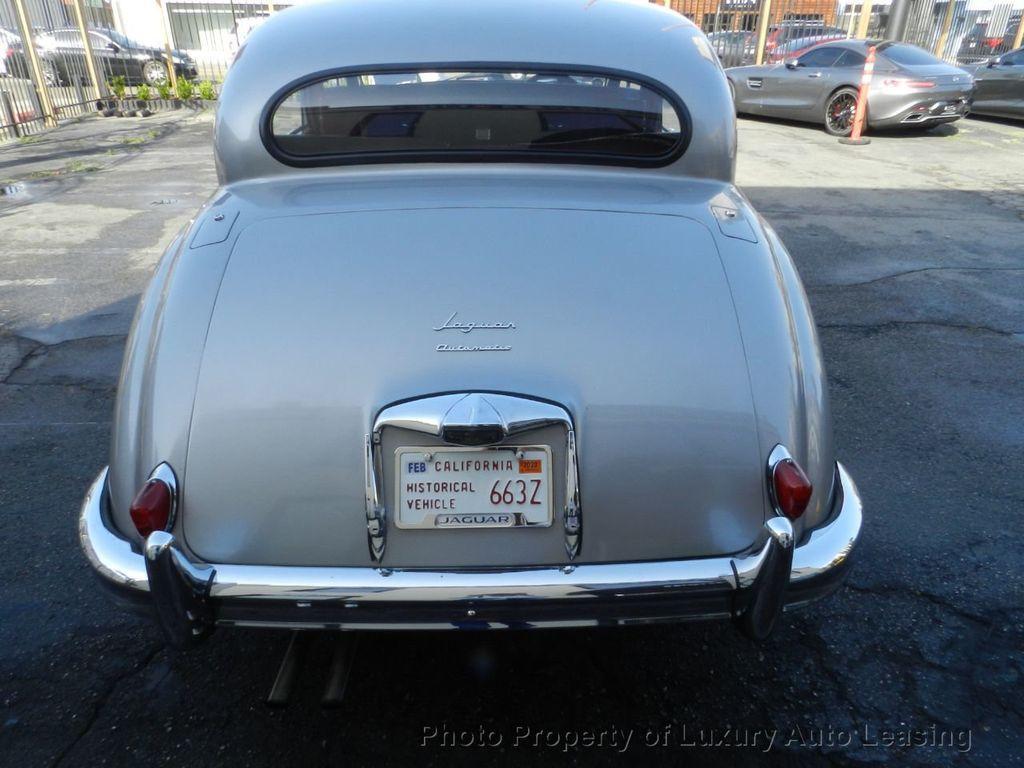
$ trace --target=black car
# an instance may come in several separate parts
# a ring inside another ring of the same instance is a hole
[[[26,79],[30,78],[28,61],[25,56],[22,40],[18,33],[0,26],[0,76],[15,78]],[[51,86],[61,85],[62,81],[55,63],[45,57],[43,52],[36,45],[43,77],[46,85]]]
[[[1024,48],[1019,48],[977,65],[965,67],[974,77],[976,86],[970,112],[1001,117],[1024,119]]]
[[[101,28],[88,31],[94,58],[102,78],[107,81],[116,76],[123,76],[127,85],[157,85],[168,81],[166,55],[163,49],[140,44],[111,29]],[[50,31],[36,36],[36,42],[48,81],[55,80],[52,84],[61,85],[87,81],[87,71],[81,34],[76,27]],[[184,52],[173,51],[173,60],[176,76],[193,80],[197,75],[196,63]]]

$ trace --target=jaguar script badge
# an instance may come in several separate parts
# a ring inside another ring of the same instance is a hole
[[[468,334],[476,330],[516,330],[515,322],[486,322],[464,321],[457,319],[458,312],[455,311],[447,318],[442,325],[433,327],[434,332],[451,331],[457,331],[464,334]],[[476,345],[450,344],[438,344],[434,349],[439,352],[483,352],[510,351],[511,347],[507,345],[496,344]]]

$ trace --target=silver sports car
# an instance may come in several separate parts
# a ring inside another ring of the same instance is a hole
[[[1009,118],[1024,119],[1024,48],[1019,48],[979,64],[965,67],[974,77],[976,85],[971,110],[976,113]]]
[[[351,0],[298,6],[273,15],[249,37],[224,84],[214,133],[220,188],[167,249],[140,304],[120,377],[110,462],[86,495],[80,518],[81,546],[104,585],[155,614],[172,643],[198,641],[217,625],[341,629],[470,629],[585,626],[694,618],[734,619],[754,638],[768,634],[784,606],[803,605],[834,590],[845,574],[862,525],[857,487],[834,456],[825,373],[808,301],[787,250],[734,185],[735,117],[723,71],[702,32],[669,9],[627,1],[476,0]]]
[[[868,95],[867,126],[876,129],[900,127],[926,129],[962,118],[969,111],[974,79],[962,69],[945,63],[922,49],[909,44],[884,41],[840,40],[816,46],[795,59],[772,65],[739,67],[726,70],[738,113],[785,118],[823,124],[828,134],[843,136],[851,134],[860,84],[869,45],[877,45],[874,73]]]

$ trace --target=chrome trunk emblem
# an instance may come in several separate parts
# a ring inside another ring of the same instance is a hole
[[[475,330],[515,330],[517,325],[513,322],[478,322],[457,320],[457,316],[458,312],[456,311],[449,316],[442,325],[433,328],[434,331],[439,331],[454,330],[462,333],[467,334]]]

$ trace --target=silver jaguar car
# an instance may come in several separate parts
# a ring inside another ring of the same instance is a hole
[[[246,40],[224,85],[214,134],[221,187],[167,249],[139,305],[120,380],[110,461],[88,491],[79,519],[82,548],[101,582],[126,601],[152,612],[172,644],[194,643],[218,626],[342,629],[481,629],[585,626],[699,618],[733,619],[755,639],[768,635],[784,607],[807,604],[837,588],[846,573],[861,529],[861,501],[851,478],[835,458],[822,357],[806,297],[787,249],[733,184],[736,121],[723,71],[701,31],[668,9],[621,0],[586,5],[576,0],[455,0],[426,4],[394,0],[349,0],[298,6],[273,16]]]
[[[876,129],[892,128],[927,129],[962,118],[969,110],[974,83],[972,76],[960,68],[947,64],[919,47],[905,43],[871,40],[836,40],[816,46],[801,55],[778,64],[731,68],[726,71],[737,112],[797,120],[821,124],[829,134],[847,137],[851,132],[867,51],[871,45],[877,46],[873,77],[869,88],[866,118],[868,127]]]

